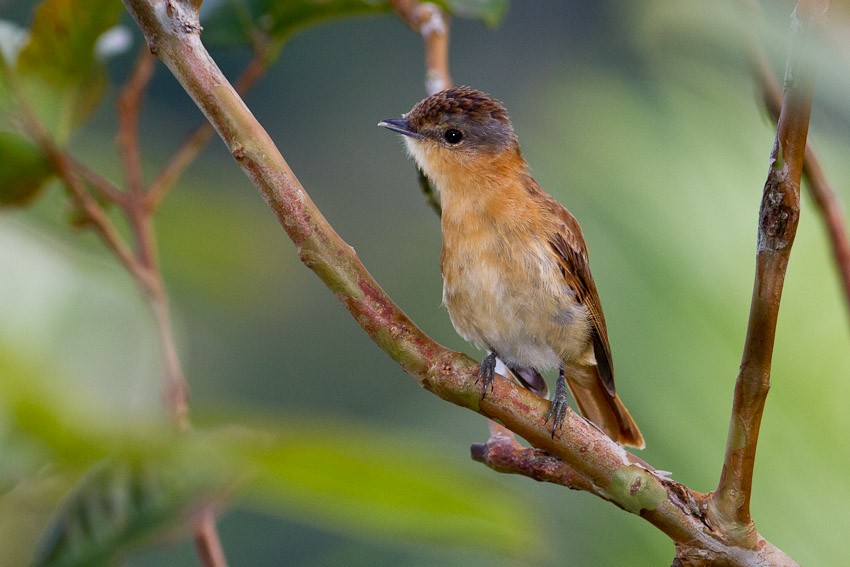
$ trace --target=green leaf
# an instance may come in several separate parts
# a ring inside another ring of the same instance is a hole
[[[8,76],[27,37],[27,31],[14,23],[4,20],[0,20],[0,128],[8,129],[12,127],[9,118],[12,114],[13,101],[9,86]]]
[[[63,504],[51,523],[37,549],[33,567],[82,567],[96,565],[107,565],[118,554],[158,533],[177,528],[198,506],[200,490],[182,475],[164,474],[162,470],[146,462],[103,463],[92,470],[79,484]]]
[[[27,30],[10,21],[0,19],[0,53],[8,63],[16,61],[19,53],[27,37]]]
[[[61,143],[65,140],[73,128],[83,122],[99,104],[108,81],[102,63],[95,55],[95,45],[102,33],[114,26],[123,9],[119,0],[44,0],[36,7],[29,39],[20,52],[16,70],[26,94],[49,129]]]
[[[34,200],[53,173],[50,162],[37,146],[19,135],[11,132],[0,132],[0,207],[11,206],[25,206]]]
[[[500,486],[497,478],[485,470],[459,470],[431,457],[436,449],[425,441],[419,443],[349,425],[335,427],[305,420],[289,425],[279,423],[263,428],[271,434],[250,443],[241,443],[240,461],[253,474],[246,488],[251,505],[294,519],[326,527],[331,526],[354,535],[423,541],[444,546],[513,555],[521,552],[538,556],[547,550],[539,524],[516,494]]]
[[[4,358],[0,348],[0,428],[17,440],[17,450],[36,456],[29,468],[50,464],[65,471],[82,471],[105,459],[116,464],[93,474],[59,512],[41,551],[42,565],[79,565],[109,556],[169,527],[184,525],[187,511],[232,493],[237,503],[305,523],[360,536],[405,540],[489,553],[544,555],[548,548],[541,536],[544,531],[523,498],[504,488],[499,477],[472,464],[460,468],[433,457],[436,447],[351,423],[332,425],[316,418],[262,419],[254,412],[232,413],[226,421],[240,426],[218,427],[219,419],[183,436],[169,431],[162,423],[135,418],[132,424],[102,415],[95,393],[78,393],[80,398],[39,388],[38,383],[45,380]]]
[[[220,45],[249,44],[253,35],[258,31],[281,44],[293,34],[307,26],[331,20],[363,15],[389,13],[392,9],[390,2],[383,0],[229,0],[218,3],[210,13],[204,15],[204,38],[207,43]],[[487,25],[494,26],[499,23],[507,10],[508,0],[442,0],[435,2],[454,16],[483,20]]]
[[[209,16],[203,17],[205,42],[214,45],[231,45],[250,44],[255,33],[259,32],[280,44],[296,32],[309,25],[329,20],[355,16],[390,12],[390,4],[385,0],[290,0],[281,2],[277,0],[228,0],[220,3]]]
[[[435,3],[443,5],[446,10],[455,16],[473,19],[479,19],[489,26],[494,27],[500,24],[504,16],[507,12],[509,0],[443,0]]]

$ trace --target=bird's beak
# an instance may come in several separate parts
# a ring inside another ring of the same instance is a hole
[[[395,132],[414,138],[418,138],[422,136],[411,129],[409,122],[403,118],[396,118],[392,119],[385,119],[378,123],[378,126],[384,127]]]

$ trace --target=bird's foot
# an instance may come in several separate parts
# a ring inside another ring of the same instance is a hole
[[[479,372],[475,383],[483,382],[481,397],[482,401],[485,397],[488,389],[493,389],[497,355],[495,352],[490,352],[481,363]]]
[[[568,409],[567,390],[563,369],[561,369],[559,376],[556,382],[555,392],[553,397],[550,410],[546,417],[545,424],[552,420],[552,439],[555,435],[555,432],[561,428],[565,421]]]

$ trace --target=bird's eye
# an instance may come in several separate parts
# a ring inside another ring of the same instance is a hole
[[[463,133],[456,129],[447,129],[444,134],[444,138],[448,143],[453,145],[461,142],[463,138]]]

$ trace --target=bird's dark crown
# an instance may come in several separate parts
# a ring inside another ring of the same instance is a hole
[[[450,146],[458,150],[465,149],[483,151],[500,151],[512,146],[516,141],[513,129],[506,109],[499,101],[478,90],[467,87],[455,87],[432,95],[417,103],[404,117],[410,130],[424,138],[429,138],[445,145],[444,136],[447,129],[457,129],[463,133],[463,142]]]
[[[429,124],[434,124],[453,116],[465,116],[469,121],[482,122],[491,119],[505,123],[509,123],[508,112],[501,103],[482,92],[468,87],[457,87],[439,92],[423,100],[413,107],[406,117],[412,127],[417,129]]]

